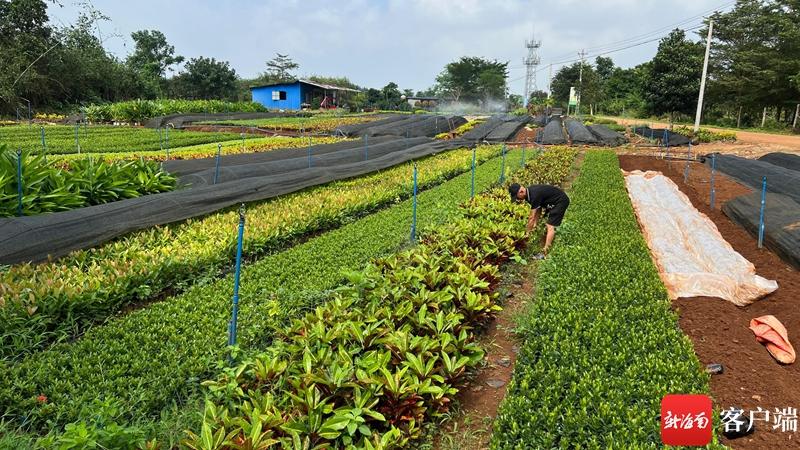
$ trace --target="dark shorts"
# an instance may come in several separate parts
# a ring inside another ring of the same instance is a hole
[[[548,219],[547,224],[556,227],[560,226],[562,222],[563,218],[568,207],[570,202],[568,197],[564,197],[563,199],[559,201],[551,208],[544,211],[548,214]]]

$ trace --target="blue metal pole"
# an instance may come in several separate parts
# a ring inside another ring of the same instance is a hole
[[[75,136],[75,141],[77,153],[80,154],[79,136],[78,129],[79,125],[80,124],[76,123],[74,132]]]
[[[42,149],[42,153],[46,155],[47,150],[46,146],[46,142],[45,131],[43,126],[41,126],[41,135]]]
[[[500,183],[504,182],[505,178],[505,166],[506,150],[506,146],[504,143],[502,147],[501,171],[499,181]]]
[[[471,167],[471,198],[474,199],[475,193],[475,181],[476,159],[476,149],[477,148],[473,147],[473,151]]]
[[[237,243],[237,249],[235,271],[233,301],[232,315],[229,327],[229,336],[228,345],[231,346],[236,345],[237,339],[238,312],[239,304],[239,292],[241,269],[241,265],[243,242],[243,237],[245,222],[245,208],[243,203],[239,210],[239,221]]]
[[[21,149],[17,149],[17,173],[18,207],[18,216],[22,217],[23,203],[22,175],[22,153]]]
[[[161,127],[159,127],[158,130],[159,137],[160,149],[163,153],[164,149],[164,148],[163,141],[164,143],[163,136],[163,132]]]
[[[243,132],[241,133],[242,145],[242,152],[246,151],[245,150],[245,133]]]
[[[715,203],[715,178],[716,154],[712,154],[712,168],[710,182],[710,189],[711,187],[710,196],[710,206],[713,211]]]
[[[418,191],[417,178],[417,166],[414,162],[413,169],[413,192],[412,215],[412,221],[410,237],[411,242],[415,242],[416,238],[416,232],[417,210],[417,195]]]
[[[689,144],[687,158],[686,165],[684,173],[684,183],[687,184],[688,182],[688,178],[690,169],[691,149],[691,141]]]
[[[219,173],[220,162],[221,154],[221,143],[218,143],[218,149],[216,154],[215,167],[215,171],[214,175],[213,184],[217,184]]]
[[[308,168],[311,168],[312,166],[312,151],[310,143],[310,139],[309,141],[309,145],[307,148],[307,154],[308,164]]]
[[[366,134],[364,134],[364,157],[365,161],[368,160],[368,135]]]
[[[524,167],[525,165],[525,153],[526,147],[524,143],[522,147],[521,162],[521,167]]]
[[[169,149],[170,151],[169,144],[169,126],[167,126],[165,130],[166,153],[166,159],[169,160]]]
[[[763,175],[762,182],[762,191],[760,209],[759,229],[758,240],[758,248],[762,248],[765,228],[764,220],[765,208],[766,197],[767,181],[767,177]]]

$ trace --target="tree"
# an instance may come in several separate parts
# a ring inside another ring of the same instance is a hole
[[[306,78],[310,81],[322,84],[326,84],[335,86],[342,87],[359,90],[361,89],[359,86],[352,82],[346,77],[337,77],[325,76],[313,75]]]
[[[174,46],[168,44],[167,40],[164,34],[157,30],[140,30],[132,33],[131,36],[134,42],[135,46],[134,52],[128,57],[127,61],[128,65],[146,73],[155,78],[164,78],[168,69],[172,71],[172,66],[182,63],[185,57],[175,54]]]
[[[518,94],[509,94],[507,101],[508,105],[508,110],[512,110],[524,107],[523,106],[523,96]]]
[[[185,66],[185,71],[177,76],[173,82],[178,96],[196,99],[232,99],[236,97],[238,85],[236,72],[232,69],[227,61],[218,61],[213,58],[199,57],[190,59]]]
[[[508,74],[508,62],[502,63],[495,60],[490,61],[479,57],[463,57],[458,60],[447,64],[444,69],[436,79],[437,83],[437,90],[442,96],[447,97],[455,101],[478,102],[488,102],[491,98],[500,101],[506,98],[506,81]]]
[[[299,64],[293,61],[288,54],[284,54],[276,53],[276,57],[266,63],[267,68],[266,72],[262,74],[261,79],[264,83],[280,83],[291,82],[297,77],[291,72],[299,68]]]
[[[600,99],[600,86],[598,76],[591,64],[584,63],[582,73],[582,82],[580,81],[581,77],[581,63],[577,62],[569,66],[562,67],[553,78],[551,82],[551,87],[552,95],[556,104],[567,106],[571,87],[575,87],[580,94],[581,105],[588,109]]]
[[[669,114],[671,124],[676,113],[693,114],[696,108],[704,55],[704,48],[702,44],[692,42],[687,39],[683,30],[676,29],[660,41],[657,52],[653,60],[644,92],[648,110],[655,115]]]

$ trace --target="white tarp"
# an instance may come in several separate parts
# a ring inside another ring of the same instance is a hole
[[[777,283],[756,275],[754,265],[733,249],[731,245],[722,237],[713,221],[696,209],[686,195],[682,193],[676,184],[659,172],[625,172],[626,186],[645,238],[671,299],[686,297],[705,296],[722,298],[740,306],[744,306],[778,289]]]

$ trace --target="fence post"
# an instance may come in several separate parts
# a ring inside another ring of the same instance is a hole
[[[243,130],[240,135],[241,135],[242,145],[242,151],[244,154],[245,150],[245,134]]]
[[[307,148],[307,154],[308,164],[308,168],[311,168],[312,166],[312,148],[310,144],[311,141],[309,139],[309,144]]]
[[[169,142],[169,126],[168,124],[165,128],[165,132],[166,152],[166,160],[169,160],[169,149],[170,151]]]
[[[524,168],[525,166],[525,156],[526,146],[524,143],[522,146],[521,163],[521,167]]]
[[[715,203],[715,179],[716,153],[712,155],[712,166],[710,182],[710,206],[713,211]]]
[[[368,135],[366,134],[364,134],[364,157],[365,161],[368,160]]]
[[[229,333],[228,346],[236,346],[237,338],[238,312],[241,265],[243,242],[243,237],[245,222],[245,207],[243,203],[239,209],[239,221],[237,241],[237,248],[235,269],[232,316],[229,325]]]
[[[765,228],[764,220],[765,210],[766,195],[767,183],[767,177],[763,175],[762,182],[762,191],[760,209],[759,229],[758,240],[758,248],[762,248]]]
[[[41,133],[42,149],[43,155],[46,155],[47,150],[46,146],[46,142],[45,131],[43,126],[41,126]]]
[[[17,173],[18,207],[18,216],[22,217],[23,203],[23,199],[22,176],[22,151],[18,147],[17,154]]]
[[[413,165],[413,192],[412,215],[412,220],[410,238],[411,242],[416,242],[416,232],[417,210],[417,195],[418,191],[417,178],[417,167],[416,162]]]
[[[79,123],[76,123],[74,132],[75,136],[75,141],[77,153],[80,154],[81,152],[79,141]]]
[[[215,167],[215,171],[214,175],[213,184],[217,184],[219,173],[220,162],[221,154],[221,143],[218,143],[218,147],[216,155]]]
[[[161,127],[158,127],[159,141],[160,145],[160,149],[163,153],[164,150],[163,139],[163,132]]]
[[[690,169],[691,151],[691,142],[689,142],[688,152],[687,157],[686,166],[684,172],[684,183],[688,185],[688,178]]]
[[[473,147],[471,167],[471,199],[474,199],[475,193],[475,181],[476,159],[476,147]]]
[[[499,183],[503,183],[505,179],[505,166],[506,150],[506,146],[507,145],[503,144],[501,154],[502,152],[501,167],[501,171],[499,179]]]

